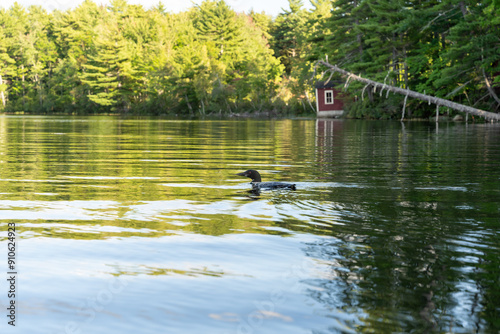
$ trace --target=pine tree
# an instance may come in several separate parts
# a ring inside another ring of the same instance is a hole
[[[97,36],[95,28],[103,19],[107,15],[104,8],[99,8],[95,3],[90,0],[85,0],[75,9],[64,12],[55,11],[48,28],[48,33],[57,48],[58,56],[57,62],[52,70],[52,76],[50,82],[50,94],[53,95],[55,109],[70,111],[90,110],[92,108],[88,104],[88,87],[82,84],[80,77],[84,70],[83,65],[88,62],[88,54],[92,53],[94,48],[94,41]]]
[[[288,0],[289,4],[290,10],[284,10],[284,13],[279,14],[274,23],[272,31],[273,39],[273,48],[276,55],[285,67],[285,73],[290,74],[301,53],[300,44],[300,40],[305,40],[304,36],[307,32],[306,25],[308,18],[307,12],[303,8],[302,0]]]
[[[95,38],[97,37],[94,30],[102,18],[103,12],[95,3],[90,0],[84,0],[78,7],[71,11],[54,13],[54,19],[50,26],[50,32],[54,37],[54,41],[58,48],[60,58],[63,59],[70,57],[74,58],[79,63],[84,62],[86,53],[89,52]]]
[[[154,11],[158,13],[163,15],[166,14],[166,8],[162,1],[160,1],[151,9]]]
[[[360,30],[360,25],[368,18],[367,8],[361,0],[334,0],[332,5],[333,9],[330,16],[323,21],[319,30],[323,31],[318,40],[320,43],[319,48],[316,52],[324,56],[328,56],[331,62],[350,70],[360,72],[356,65],[363,60],[365,44],[362,32]]]
[[[241,26],[240,22],[237,18],[235,12],[222,0],[215,1],[204,1],[201,5],[197,6],[196,16],[194,18],[194,25],[198,32],[200,39],[206,43],[209,48],[210,56],[221,60],[227,62],[234,58],[243,40],[241,38]]]
[[[46,85],[50,80],[51,70],[54,66],[57,55],[57,51],[55,45],[48,35],[48,27],[50,20],[50,15],[40,6],[30,6],[28,18],[30,23],[29,32],[25,37],[24,42],[24,60],[29,68],[28,75],[32,82],[36,91],[36,95],[34,97],[38,105],[35,107],[40,111],[46,112],[50,109],[53,103],[48,94],[49,87]]]
[[[397,85],[401,84],[405,87],[408,87],[407,51],[409,44],[407,32],[405,26],[406,11],[412,11],[406,8],[403,0],[394,1],[392,0],[365,0],[364,5],[370,14],[367,18],[358,25],[358,29],[362,34],[364,38],[364,54],[357,67],[358,70],[369,75],[375,80],[383,80],[387,72],[391,72],[393,81],[390,84]]]
[[[126,0],[111,0],[109,5],[108,8],[110,12],[114,14],[114,17],[119,18],[125,17],[129,6]]]
[[[8,95],[9,82],[15,73],[15,60],[11,58],[7,51],[8,49],[8,40],[5,35],[3,29],[0,29],[0,93],[1,107],[3,110],[6,106],[6,103]]]
[[[116,24],[111,19],[111,22],[101,24],[97,27],[98,37],[94,44],[95,51],[88,55],[88,62],[83,65],[84,71],[80,76],[81,81],[87,85],[89,89],[89,93],[87,96],[90,100],[99,106],[110,107],[114,110],[118,108],[129,108],[126,79],[134,72],[130,65],[130,56],[126,49],[126,44],[123,38],[117,29]]]
[[[466,3],[461,1],[457,4],[451,0],[448,4],[451,12],[455,12],[459,20],[451,29],[448,37],[450,42],[449,46],[442,55],[448,66],[439,71],[440,78],[434,82],[435,87],[445,92],[451,92],[455,94],[459,94],[469,102],[480,101],[485,109],[500,110],[500,78],[498,74],[500,70],[500,20],[498,16],[499,9],[494,0],[486,0],[488,1]]]
[[[305,33],[300,37],[303,37],[299,40],[301,52],[301,62],[300,66],[302,71],[299,75],[301,76],[301,82],[310,79],[310,74],[311,66],[316,60],[325,58],[326,50],[323,50],[325,46],[325,37],[330,35],[331,33],[330,29],[326,27],[324,23],[330,19],[332,10],[332,0],[311,0],[311,4],[313,5],[313,9],[310,13],[305,27]]]
[[[250,11],[249,16],[251,19],[253,24],[258,28],[259,28],[262,33],[263,38],[264,38],[268,41],[270,41],[272,37],[270,33],[272,22],[272,17],[264,12],[258,13],[253,10]]]

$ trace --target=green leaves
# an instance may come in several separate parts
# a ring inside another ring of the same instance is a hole
[[[310,39],[313,44],[310,59],[323,59],[327,54],[331,63],[373,79],[397,86],[408,87],[428,94],[446,98],[492,111],[500,109],[500,105],[494,96],[500,94],[500,80],[497,74],[500,69],[500,28],[494,0],[483,2],[472,2],[455,0],[414,2],[379,0],[334,0],[331,15],[318,21],[320,34]],[[410,112],[424,116],[434,112],[426,106],[415,102],[409,105]],[[382,97],[373,102],[382,109],[385,102]],[[350,85],[354,89],[360,89],[354,85]],[[377,109],[372,104],[369,108]],[[487,83],[491,83],[490,89]]]
[[[201,114],[268,109],[297,109],[310,110],[308,96],[314,96],[310,80],[313,63],[318,59],[325,59],[346,69],[392,85],[401,86],[490,110],[500,110],[500,20],[498,16],[498,1],[473,2],[456,0],[413,2],[381,0],[311,0],[312,10],[305,10],[302,0],[289,0],[287,8],[274,19],[264,13],[237,13],[223,0],[206,0],[185,12],[171,15],[161,2],[150,10],[121,0],[113,0],[106,6],[100,6],[90,0],[86,0],[74,9],[49,13],[39,6],[23,7],[16,3],[7,10],[0,10],[0,110],[36,112],[136,112]],[[391,117],[400,102],[397,97],[388,102],[393,108],[386,108],[387,102],[376,96],[368,108],[380,107],[376,115]],[[433,112],[415,102],[410,102],[407,110],[423,116]],[[370,111],[358,108],[357,114],[368,115]],[[359,89],[354,82],[350,88]]]
[[[132,5],[123,0],[114,0],[106,7],[97,5],[90,0],[86,0],[74,9],[61,12],[46,13],[41,7],[24,8],[15,3],[8,11],[0,11],[0,90],[7,111],[19,110],[35,112],[59,111],[76,112],[126,112],[131,111],[161,113],[170,112],[180,113],[231,112],[237,107],[259,105],[271,100],[283,69],[268,46],[270,18],[264,15],[237,14],[223,1],[206,1],[186,12],[168,15],[168,9],[161,3],[147,11],[141,5]]]

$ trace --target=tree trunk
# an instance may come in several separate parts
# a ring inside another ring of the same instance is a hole
[[[493,88],[492,88],[490,83],[488,79],[485,71],[483,67],[482,71],[485,82],[489,93],[491,97],[493,97],[496,102],[500,105],[500,99],[495,92]]]
[[[35,81],[38,88],[39,102],[41,107],[43,104],[42,89],[41,84],[39,80],[38,74],[35,74]]]
[[[377,82],[372,80],[366,79],[352,73],[339,68],[335,65],[332,65],[324,61],[318,61],[316,65],[323,65],[331,69],[331,70],[349,78],[349,79],[353,79],[375,87],[375,88],[380,87],[381,90],[386,89],[389,91],[400,94],[419,99],[427,102],[436,104],[438,106],[445,106],[461,112],[469,113],[476,116],[483,117],[488,120],[493,120],[500,121],[500,114],[486,111],[467,106],[457,103],[440,98],[427,95],[413,91],[392,86]]]
[[[314,112],[316,112],[316,110],[313,106],[309,97],[309,95],[306,89],[305,94],[305,95],[309,104],[309,105],[313,111]]]
[[[6,104],[4,91],[2,90],[0,93],[1,98],[3,107],[5,108]],[[4,85],[3,84],[3,79],[1,75],[0,76],[0,86]]]
[[[464,1],[460,1],[459,4],[460,9],[462,13],[464,19],[466,16],[467,12]]]
[[[187,104],[188,107],[191,115],[193,114],[193,109],[189,101],[187,94],[185,94],[185,97]]]
[[[25,80],[24,69],[24,65],[21,65],[22,75],[22,92],[23,90],[22,96],[22,98],[23,110],[25,106]]]
[[[363,53],[362,39],[361,34],[357,34],[356,39],[357,37],[358,48],[360,58],[361,57]],[[359,26],[359,19],[356,18],[355,21],[355,26]],[[358,7],[358,1],[356,0],[354,2],[354,8]]]

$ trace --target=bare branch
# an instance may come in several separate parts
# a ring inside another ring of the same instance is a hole
[[[500,104],[500,100],[498,96],[496,94],[491,86],[491,85],[486,75],[484,68],[483,67],[482,71],[485,82],[488,90],[490,94],[495,100],[498,104]]]
[[[331,71],[331,73],[329,77],[325,82],[324,85],[327,85],[331,79],[334,73],[334,71]]]
[[[364,101],[364,93],[366,89],[370,84],[369,83],[365,85],[362,91],[362,101]]]
[[[467,82],[461,85],[445,96],[448,97],[455,95],[458,91],[459,91],[464,88],[465,88],[466,85],[470,83],[470,81]]]
[[[443,12],[444,13],[439,13],[438,16],[437,16],[426,24],[420,31],[421,32],[422,32],[431,26],[434,22],[440,18],[447,18],[445,15],[452,11],[456,9],[456,6],[453,7],[447,11]]]
[[[408,97],[408,92],[404,99],[404,103],[402,113],[401,121],[403,121],[405,115],[405,111],[407,99]]]

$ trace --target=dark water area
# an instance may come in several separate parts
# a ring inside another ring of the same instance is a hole
[[[8,324],[8,280],[0,280],[1,333],[338,333],[499,333],[500,325],[500,124],[481,124],[297,119],[273,120],[197,120],[123,119],[112,117],[0,116],[0,266],[3,277],[8,275],[9,224],[16,227],[16,328]],[[251,194],[249,180],[234,174],[252,168],[260,171],[264,181],[296,182],[297,191],[279,190]]]

